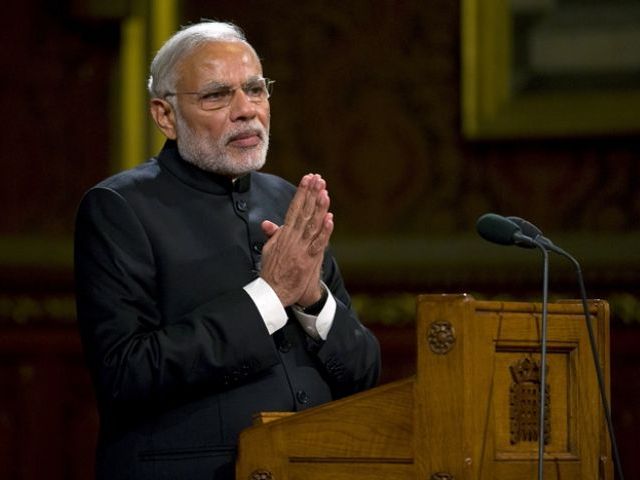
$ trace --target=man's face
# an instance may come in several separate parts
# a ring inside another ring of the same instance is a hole
[[[268,99],[256,103],[251,101],[240,87],[251,80],[262,76],[262,69],[259,60],[252,49],[244,42],[209,42],[194,50],[179,64],[176,88],[176,92],[205,92],[214,85],[225,85],[236,89],[228,106],[216,110],[206,111],[201,108],[198,95],[177,95],[175,99],[177,108],[175,122],[176,138],[179,150],[184,159],[206,170],[235,178],[250,171],[261,169],[265,162],[268,146],[270,111]]]

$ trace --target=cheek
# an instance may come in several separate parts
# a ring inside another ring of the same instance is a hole
[[[265,128],[269,128],[270,120],[270,108],[268,104],[259,114],[259,119],[263,126],[264,124]]]
[[[217,117],[213,116],[204,120],[199,123],[198,131],[205,133],[217,139],[224,133],[225,129],[225,120]]]

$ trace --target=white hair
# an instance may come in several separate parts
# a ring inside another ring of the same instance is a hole
[[[204,21],[199,23],[184,27],[167,40],[155,55],[150,67],[150,75],[148,81],[148,91],[152,97],[161,98],[174,89],[177,79],[177,66],[183,57],[195,48],[205,43],[213,41],[236,41],[245,43],[251,48],[246,39],[244,32],[237,26],[231,23],[211,21]]]

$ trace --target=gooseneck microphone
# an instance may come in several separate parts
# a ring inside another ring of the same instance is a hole
[[[540,402],[538,421],[539,425],[538,452],[538,479],[543,480],[544,442],[544,436],[546,385],[547,322],[548,310],[548,292],[549,264],[547,248],[539,241],[524,234],[520,225],[508,218],[492,213],[481,215],[476,224],[477,231],[485,240],[502,245],[514,245],[526,248],[538,248],[543,256],[543,289],[541,335],[541,349]]]
[[[519,227],[523,235],[525,235],[542,244],[545,248],[558,254],[570,260],[574,266],[579,285],[581,298],[587,330],[588,332],[591,351],[595,367],[602,405],[604,412],[610,438],[615,467],[620,480],[625,480],[622,469],[608,401],[607,401],[603,375],[599,360],[599,357],[589,313],[586,291],[581,267],[577,259],[561,248],[557,246],[550,240],[542,235],[542,231],[533,224],[519,217],[510,216],[506,218]]]
[[[528,248],[537,248],[536,242],[530,236],[524,235],[520,226],[507,218],[493,213],[487,213],[478,218],[476,226],[478,232],[481,237],[488,241],[502,245],[516,245]]]

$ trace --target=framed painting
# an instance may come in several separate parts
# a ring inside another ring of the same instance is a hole
[[[462,125],[463,134],[469,139],[605,136],[631,135],[640,131],[640,1],[634,0],[463,0],[461,21]]]

